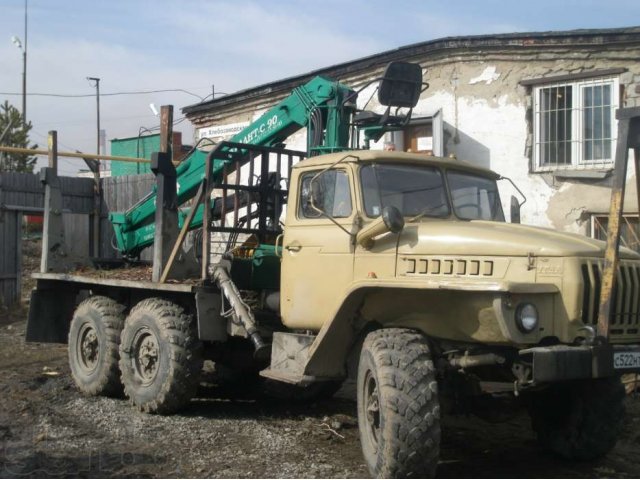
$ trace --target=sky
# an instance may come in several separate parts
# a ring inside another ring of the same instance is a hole
[[[58,130],[59,150],[96,151],[96,90],[86,77],[100,77],[101,126],[108,139],[137,136],[141,128],[154,128],[160,123],[148,105],[174,104],[174,120],[182,117],[180,109],[210,95],[214,84],[217,96],[406,45],[449,36],[538,31],[626,27],[640,24],[640,0],[581,1],[539,0],[535,2],[451,0],[447,2],[427,0],[306,0],[28,0],[27,89],[27,119],[33,123],[31,141],[44,147],[48,130]],[[0,0],[0,102],[7,100],[21,110],[22,100],[22,53],[10,40],[15,35],[24,43],[25,0]],[[82,167],[77,160],[61,159],[61,174],[72,174]],[[194,133],[188,121],[181,121],[174,129],[183,133],[183,142],[189,143]],[[108,95],[122,92],[184,90],[130,95]],[[84,95],[79,97],[40,96],[35,94]]]

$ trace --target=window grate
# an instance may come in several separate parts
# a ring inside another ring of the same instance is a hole
[[[598,78],[587,80],[534,88],[534,151],[536,171],[550,171],[560,169],[576,169],[611,168],[613,164],[613,156],[615,137],[615,111],[618,107],[618,78]]]

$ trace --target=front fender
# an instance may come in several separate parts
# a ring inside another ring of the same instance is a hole
[[[505,315],[507,294],[522,298],[542,298],[558,291],[556,285],[536,284],[516,284],[508,282],[482,282],[483,289],[476,283],[472,284],[461,282],[438,282],[435,286],[425,282],[401,281],[389,285],[388,281],[384,283],[373,280],[356,283],[347,294],[330,321],[322,327],[310,349],[305,374],[323,377],[343,376],[347,357],[359,334],[366,325],[376,324],[385,327],[402,327],[416,329],[431,337],[463,342],[479,342],[497,345],[520,343],[536,344],[543,332],[536,332],[526,336],[514,330]],[[553,321],[550,314],[547,321]],[[547,329],[552,330],[552,324]]]

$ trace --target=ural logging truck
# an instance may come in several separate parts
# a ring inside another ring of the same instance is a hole
[[[117,246],[124,259],[136,258],[145,247],[155,246],[152,277],[125,275],[92,275],[90,270],[71,271],[59,254],[65,238],[54,212],[46,213],[42,268],[31,298],[27,340],[42,342],[68,342],[70,369],[79,390],[92,396],[122,393],[143,412],[168,414],[179,411],[194,396],[205,358],[231,371],[254,372],[280,391],[307,401],[334,393],[346,378],[356,379],[358,423],[364,457],[372,475],[384,477],[434,476],[439,456],[442,412],[499,415],[509,404],[527,406],[542,446],[568,459],[592,459],[606,454],[615,444],[624,414],[621,373],[640,371],[640,255],[623,248],[613,258],[618,282],[607,300],[611,314],[600,316],[600,295],[610,286],[610,257],[605,258],[606,244],[582,236],[516,224],[520,204],[512,201],[511,224],[506,223],[497,185],[499,174],[463,161],[416,154],[356,149],[356,139],[375,140],[406,123],[425,86],[419,64],[391,63],[378,83],[378,102],[387,107],[384,115],[356,110],[357,90],[320,76],[303,85],[228,142],[221,142],[207,152],[196,150],[175,169],[167,152],[154,153],[152,167],[158,181],[154,190],[126,212],[110,214]],[[287,151],[281,143],[296,130],[307,127],[308,152]],[[60,193],[45,174],[50,207]]]

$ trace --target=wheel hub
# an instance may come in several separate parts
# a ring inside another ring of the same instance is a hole
[[[370,370],[367,374],[364,384],[364,407],[367,426],[367,430],[373,444],[377,445],[380,426],[380,408],[379,393],[377,383]]]
[[[94,327],[90,324],[86,324],[80,329],[79,336],[80,340],[78,343],[78,356],[82,368],[89,372],[93,371],[96,367],[99,359],[100,346],[97,333]]]
[[[134,342],[134,350],[133,358],[136,373],[145,385],[152,383],[158,371],[159,352],[158,341],[156,335],[148,329],[143,329],[137,333]]]

